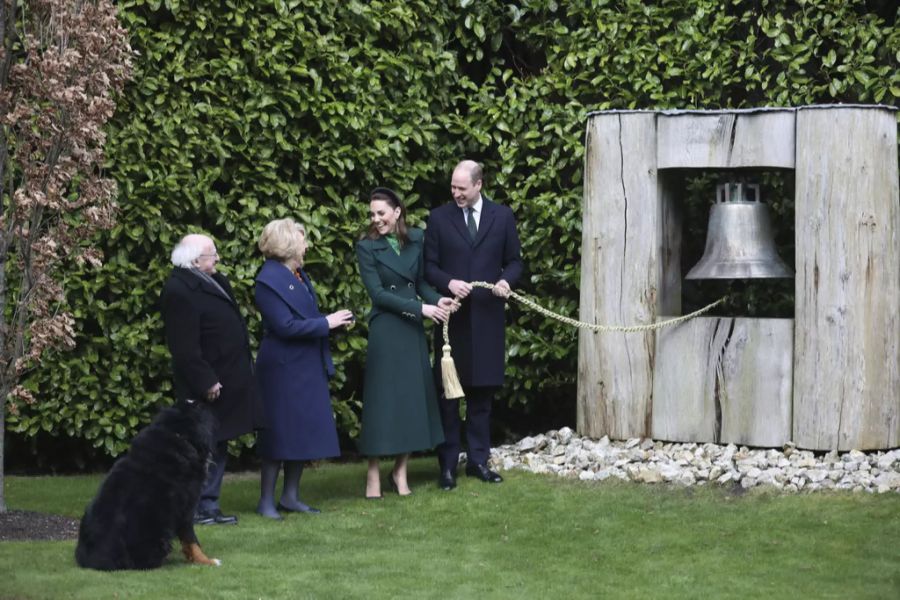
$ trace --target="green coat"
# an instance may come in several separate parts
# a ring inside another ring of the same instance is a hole
[[[360,453],[369,456],[393,455],[432,448],[444,441],[427,342],[423,326],[422,299],[429,304],[436,304],[441,296],[424,280],[423,243],[424,235],[421,229],[409,228],[410,242],[397,254],[384,239],[364,239],[357,244],[357,254],[361,278],[374,304],[368,316],[369,330],[364,389],[362,423],[359,445]]]

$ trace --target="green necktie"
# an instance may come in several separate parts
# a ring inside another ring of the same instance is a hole
[[[472,239],[474,240],[476,236],[477,232],[477,228],[476,223],[474,217],[474,210],[471,206],[467,210],[467,214],[466,221],[468,230]]]

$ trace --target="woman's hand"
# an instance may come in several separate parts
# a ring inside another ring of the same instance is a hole
[[[422,304],[422,315],[438,323],[442,323],[448,319],[449,315],[449,310],[443,307],[427,304]]]
[[[447,310],[452,314],[460,307],[460,303],[456,299],[445,297],[441,297],[438,302],[438,306],[439,306]]]
[[[345,309],[330,314],[326,316],[330,331],[338,327],[349,325],[353,323],[354,317],[351,311]]]

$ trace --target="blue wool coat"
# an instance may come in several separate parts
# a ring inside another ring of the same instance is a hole
[[[482,195],[483,206],[477,235],[473,241],[467,229],[463,212],[453,201],[431,211],[425,235],[425,276],[428,282],[444,295],[451,296],[448,285],[451,279],[494,283],[505,278],[513,289],[517,286],[523,270],[520,245],[513,213],[508,207],[494,203]],[[475,288],[450,320],[449,333],[452,353],[461,384],[467,386],[499,387],[503,385],[505,365],[505,301],[482,288]],[[442,345],[441,328],[436,328],[435,352],[438,365]]]
[[[271,259],[265,262],[256,279],[255,300],[262,317],[264,332],[257,357],[257,374],[267,425],[259,434],[258,452],[261,457],[272,460],[311,460],[337,456],[340,452],[327,381],[335,372],[329,348],[329,327],[325,316],[319,311],[314,289],[307,275],[300,269],[302,281],[283,264]]]

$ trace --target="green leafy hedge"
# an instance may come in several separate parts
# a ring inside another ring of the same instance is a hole
[[[156,301],[173,243],[188,229],[213,234],[254,336],[260,331],[252,299],[252,282],[261,259],[254,245],[263,224],[289,214],[305,222],[312,238],[307,264],[328,312],[346,306],[361,315],[369,306],[356,270],[352,245],[367,223],[366,191],[378,184],[396,187],[409,203],[413,223],[424,224],[429,208],[449,200],[448,177],[456,160],[467,156],[485,162],[487,194],[511,206],[518,217],[528,275],[524,288],[555,311],[577,315],[584,127],[588,111],[613,108],[712,108],[847,102],[895,103],[900,95],[900,40],[895,13],[860,1],[826,0],[557,1],[297,0],[124,0],[118,4],[139,56],[135,76],[110,131],[108,171],[120,184],[120,225],[101,240],[109,261],[98,271],[71,269],[66,289],[80,326],[77,350],[48,357],[27,382],[41,400],[10,419],[11,428],[26,436],[48,435],[80,438],[113,456],[124,450],[136,429],[170,398],[169,368]],[[575,393],[577,345],[575,332],[515,308],[510,316],[507,400],[530,409],[569,402]],[[357,433],[366,331],[359,326],[331,342],[339,368],[332,389],[341,431],[350,439]]]

